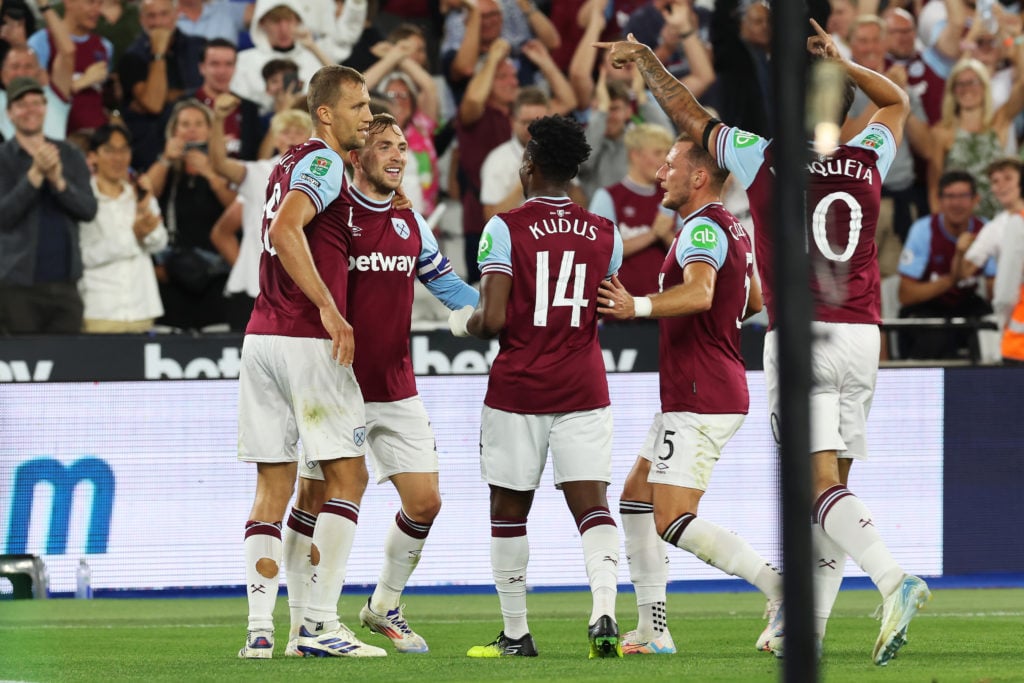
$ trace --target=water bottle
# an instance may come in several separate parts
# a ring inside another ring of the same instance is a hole
[[[85,559],[81,559],[76,572],[76,590],[75,597],[78,599],[91,599],[93,596],[91,584],[91,570]]]

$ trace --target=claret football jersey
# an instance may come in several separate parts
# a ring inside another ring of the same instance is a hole
[[[454,275],[448,259],[441,255],[431,230],[422,216],[410,210],[395,210],[390,199],[375,202],[353,186],[349,187],[353,208],[349,256],[348,321],[353,326],[355,342],[354,371],[366,402],[396,401],[416,395],[417,391],[410,355],[410,331],[415,279],[419,279],[436,296],[452,308],[477,304],[478,293]],[[435,286],[441,283],[448,285],[442,289]]]
[[[815,305],[815,320],[827,322],[879,324],[880,320],[880,281],[874,237],[879,211],[881,186],[895,156],[896,144],[891,131],[883,124],[873,123],[828,155],[810,155],[806,164],[807,182],[805,200],[806,232],[803,244],[779,245],[773,226],[773,210],[775,179],[773,140],[723,125],[715,143],[718,163],[733,173],[746,189],[756,230],[755,241],[756,260],[770,322],[774,324],[775,312],[773,248],[796,248],[809,250],[811,271],[810,285]]]
[[[622,240],[614,224],[562,197],[533,197],[516,209],[493,217],[486,225],[480,242],[479,261],[482,275],[499,274],[513,278],[504,327],[499,336],[500,350],[491,369],[485,405],[508,412],[546,414],[595,409],[609,405],[607,381],[597,330],[597,293],[600,282],[619,270],[622,259]]]
[[[717,271],[712,307],[706,312],[659,320],[659,370],[662,411],[707,414],[744,414],[748,412],[749,398],[744,362],[740,349],[740,327],[745,314],[753,273],[753,255],[750,239],[739,221],[719,203],[708,204],[686,217],[682,228],[665,259],[659,274],[659,292],[684,283],[684,271],[691,263],[706,263]]]
[[[297,285],[281,264],[269,240],[269,228],[286,194],[291,191],[300,191],[308,196],[316,208],[317,214],[304,229],[316,268],[332,295],[342,315],[346,312],[348,266],[352,209],[342,158],[322,140],[313,138],[285,153],[272,170],[268,183],[262,230],[263,249],[259,267],[260,291],[246,330],[247,334],[275,335],[312,338],[330,338],[321,321],[319,311]]]

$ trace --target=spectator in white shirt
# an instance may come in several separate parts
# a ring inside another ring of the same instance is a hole
[[[130,178],[131,149],[129,131],[119,125],[107,124],[97,129],[90,138],[89,163],[95,170],[90,184],[99,205],[95,219],[79,225],[83,271],[78,287],[84,303],[83,328],[86,333],[127,333],[148,331],[163,311],[151,255],[167,247],[168,235],[160,214],[158,202],[143,180],[137,184]]]
[[[312,120],[307,112],[295,109],[289,109],[276,114],[271,119],[269,135],[275,142],[275,157],[253,161],[242,161],[228,157],[224,129],[225,121],[237,108],[239,99],[226,93],[217,96],[214,102],[214,117],[209,146],[211,162],[214,170],[238,188],[238,196],[211,229],[210,241],[231,268],[224,291],[227,302],[228,322],[232,330],[244,331],[259,291],[259,262],[262,249],[262,229],[268,179],[280,156],[292,147],[306,142],[312,133]]]

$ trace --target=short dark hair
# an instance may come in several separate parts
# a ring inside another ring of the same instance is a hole
[[[89,137],[88,146],[88,151],[95,151],[100,147],[108,143],[115,133],[122,135],[130,146],[132,139],[130,131],[123,125],[115,123],[107,123],[100,126],[93,131]]]
[[[391,43],[396,43],[409,37],[416,36],[426,40],[425,34],[422,28],[417,25],[407,22],[397,25],[387,36],[387,41]]]
[[[977,182],[973,174],[963,170],[951,170],[943,173],[938,182],[938,188],[940,196],[945,189],[950,185],[957,183],[965,183],[969,184],[972,196],[977,194]]]
[[[685,157],[695,166],[703,168],[708,172],[716,189],[721,189],[729,175],[729,170],[721,167],[719,165],[705,148],[685,132],[677,135],[676,142],[689,142],[693,143]]]
[[[546,179],[556,182],[567,182],[577,175],[581,163],[589,157],[591,149],[580,124],[573,119],[557,115],[543,117],[532,122],[528,127],[531,137],[526,150],[528,157],[541,171]]]
[[[392,126],[397,126],[401,128],[394,116],[389,113],[379,113],[374,115],[368,129],[368,135],[372,135],[383,131]]]
[[[225,48],[230,49],[237,54],[237,46],[233,43],[225,38],[217,37],[206,42],[202,48],[200,61],[205,62],[208,50],[212,48]]]
[[[612,101],[623,101],[627,103],[632,103],[632,93],[629,86],[625,83],[621,81],[612,81],[607,84],[608,97]]]
[[[325,104],[332,105],[337,101],[340,95],[342,84],[357,85],[365,85],[365,79],[360,72],[347,66],[337,65],[328,65],[320,68],[313,76],[309,83],[307,98],[307,104],[309,112],[314,121],[317,121],[316,110]]]
[[[299,70],[298,65],[293,60],[282,58],[274,58],[265,63],[261,70],[261,76],[265,82],[270,80],[271,78],[279,73],[291,72],[297,74]]]
[[[997,171],[1010,169],[1014,170],[1023,175],[1022,170],[1022,162],[1018,159],[1014,157],[1002,157],[993,161],[986,167],[985,171],[986,177]]]
[[[522,106],[531,105],[548,106],[550,100],[546,93],[540,88],[536,86],[525,86],[520,88],[512,106],[511,110],[514,116],[520,110]]]

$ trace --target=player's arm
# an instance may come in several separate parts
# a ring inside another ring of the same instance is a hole
[[[504,327],[506,319],[506,311],[512,285],[512,278],[502,273],[491,273],[483,275],[481,279],[480,304],[468,320],[467,329],[470,334],[481,339],[490,339],[496,337]]]
[[[816,33],[807,40],[808,51],[823,58],[839,63],[848,75],[878,109],[870,119],[870,123],[878,123],[887,127],[891,132],[897,146],[901,142],[906,119],[910,109],[908,95],[887,77],[843,58],[831,37],[817,22],[812,19],[810,21]]]
[[[742,320],[746,320],[759,312],[763,309],[763,298],[759,279],[755,274],[751,279],[749,292],[745,311]]]
[[[944,274],[926,282],[922,282],[903,275],[901,277],[898,292],[899,303],[903,306],[908,306],[932,300],[949,290],[956,284],[953,274]]]
[[[701,106],[688,88],[668,71],[650,48],[638,42],[631,33],[626,41],[593,43],[596,48],[610,48],[610,55],[613,66],[620,68],[628,62],[635,63],[648,88],[671,119],[677,130],[687,133],[691,139],[701,142],[715,159],[715,140],[721,124],[715,119]],[[715,123],[706,131],[711,121]]]
[[[354,340],[352,328],[342,316],[331,293],[317,271],[304,229],[317,214],[316,208],[311,198],[303,191],[288,191],[285,196],[269,228],[268,237],[282,266],[303,293],[319,309],[322,322],[332,341],[332,357],[343,365],[350,365],[354,357]]]
[[[430,293],[452,311],[449,317],[449,324],[453,335],[461,337],[468,336],[467,323],[479,301],[479,293],[454,273],[449,260],[439,251],[439,247],[430,227],[420,214],[414,212],[421,239],[421,249],[417,264],[417,277]]]
[[[678,317],[704,312],[710,309],[713,301],[717,274],[717,270],[710,264],[703,262],[694,262],[687,265],[683,272],[683,282],[665,291],[643,297],[633,297],[622,285],[616,276],[601,283],[598,294],[598,313],[619,320],[627,320],[639,317],[661,318]],[[647,306],[645,299],[649,304],[649,311],[645,310]]]

